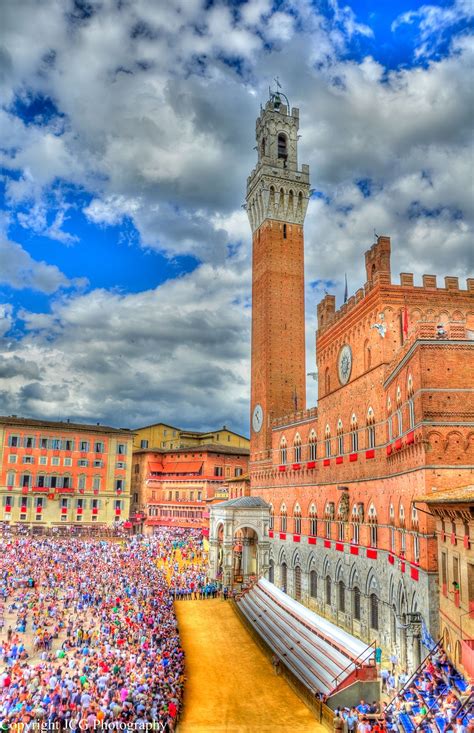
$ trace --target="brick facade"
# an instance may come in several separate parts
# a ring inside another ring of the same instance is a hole
[[[437,553],[433,518],[414,507],[414,497],[431,492],[433,488],[448,488],[471,482],[474,448],[472,386],[474,382],[473,340],[474,300],[473,279],[461,290],[457,278],[447,276],[441,288],[433,275],[424,276],[422,285],[415,285],[413,275],[403,272],[399,284],[392,283],[390,238],[382,235],[365,254],[367,282],[337,312],[334,296],[328,294],[318,306],[318,330],[316,336],[316,363],[319,379],[317,408],[306,410],[303,402],[288,410],[288,375],[304,374],[304,347],[297,345],[302,324],[298,319],[304,291],[303,279],[294,275],[300,258],[285,257],[281,245],[282,220],[265,219],[254,232],[252,379],[252,407],[260,402],[273,419],[264,432],[251,432],[251,494],[262,498],[272,506],[272,578],[288,592],[368,641],[375,641],[387,649],[397,649],[403,664],[413,668],[423,651],[417,629],[408,622],[418,613],[433,636],[438,637]],[[278,272],[274,293],[261,269],[268,273]],[[350,347],[349,367],[340,360]],[[259,248],[263,240],[266,256],[262,261]],[[303,234],[298,232],[298,241],[303,247]],[[287,329],[295,331],[293,343]]]

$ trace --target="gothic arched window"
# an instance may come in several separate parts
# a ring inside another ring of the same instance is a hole
[[[361,615],[361,597],[360,590],[356,585],[353,590],[353,611],[354,619],[360,621]]]
[[[379,601],[375,593],[370,594],[370,627],[375,630],[379,630]]]
[[[311,570],[310,573],[310,595],[313,599],[317,597],[317,574],[315,570]]]
[[[357,419],[354,413],[351,418],[351,445],[352,453],[356,453],[359,448],[359,441]]]
[[[313,503],[310,508],[309,515],[309,534],[313,537],[317,535],[317,511]]]
[[[280,511],[280,531],[282,532],[286,532],[287,530],[287,512],[286,505],[282,504]]]
[[[309,460],[311,461],[315,461],[317,457],[317,445],[316,434],[314,430],[312,430],[309,437]]]
[[[280,464],[284,466],[287,462],[287,443],[285,438],[283,437],[280,443]]]
[[[278,136],[278,158],[286,161],[288,155],[287,148],[287,138],[285,134],[281,133]]]
[[[298,535],[301,534],[301,511],[300,507],[297,503],[294,508],[293,519],[294,517],[294,533]]]
[[[300,463],[301,461],[301,439],[299,434],[297,433],[294,440],[294,462],[296,463]]]
[[[376,442],[376,438],[375,417],[373,409],[370,406],[367,413],[367,448],[371,449],[375,448]]]

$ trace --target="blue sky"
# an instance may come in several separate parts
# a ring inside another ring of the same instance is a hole
[[[0,412],[101,421],[136,426],[158,420],[204,429],[223,423],[248,432],[250,307],[250,229],[243,210],[246,177],[254,164],[254,121],[276,75],[301,115],[300,161],[309,163],[315,195],[308,209],[306,232],[308,372],[314,360],[314,308],[326,287],[342,296],[344,276],[339,263],[346,261],[350,292],[363,284],[363,251],[371,244],[374,228],[392,236],[395,269],[465,276],[469,273],[472,224],[471,111],[472,4],[465,0],[447,2],[291,1],[212,2],[91,2],[89,14],[74,0],[4,2],[0,48],[0,144],[0,333],[3,347],[0,362]]]

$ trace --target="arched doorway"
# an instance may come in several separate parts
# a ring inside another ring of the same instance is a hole
[[[258,536],[254,529],[247,527],[242,527],[237,530],[234,535],[233,554],[233,571],[234,577],[242,577],[244,582],[252,578],[256,578],[259,572],[258,563],[258,554],[257,550],[258,544]]]

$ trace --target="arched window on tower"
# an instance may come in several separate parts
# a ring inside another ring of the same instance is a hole
[[[266,154],[266,138],[264,137],[262,138],[261,147],[261,155],[263,158]]]
[[[371,348],[369,340],[367,339],[364,344],[364,367],[365,371],[366,371],[370,370],[371,366]]]
[[[357,419],[354,413],[351,418],[351,449],[352,453],[356,453],[359,448],[358,430]]]
[[[375,416],[372,407],[369,407],[367,414],[367,448],[371,449],[375,448],[376,443],[376,439]]]
[[[287,512],[286,505],[282,503],[280,510],[280,531],[282,532],[286,532],[287,530]]]
[[[312,429],[309,436],[309,460],[311,461],[315,461],[317,457],[317,445],[316,432]]]
[[[313,503],[310,508],[309,515],[309,534],[314,537],[317,536],[317,514],[316,509]]]
[[[272,530],[274,529],[274,508],[272,504],[270,504],[270,510],[269,525],[269,529]]]
[[[300,504],[296,504],[294,508],[293,518],[294,520],[294,534],[300,535],[301,533],[301,509],[299,505]]]
[[[284,437],[281,439],[280,446],[280,464],[282,465],[286,465],[287,461],[287,443],[285,438]]]
[[[288,156],[287,145],[287,136],[283,133],[279,133],[277,138],[278,146],[278,159],[283,159],[285,164]]]
[[[330,429],[329,425],[326,425],[325,432],[325,454],[328,459],[331,455],[331,436]]]
[[[298,464],[299,463],[301,462],[301,438],[299,434],[297,433],[294,440],[294,462]]]
[[[324,381],[325,389],[325,395],[328,395],[330,391],[330,376],[329,367],[327,367],[325,371],[325,377]]]

